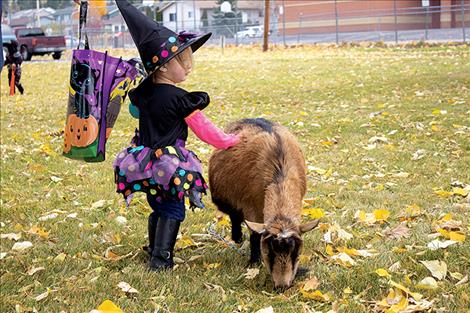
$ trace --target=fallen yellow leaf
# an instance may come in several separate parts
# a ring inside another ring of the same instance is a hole
[[[427,277],[422,280],[416,285],[416,288],[429,290],[433,290],[438,288],[438,285],[436,281],[433,277]]]
[[[408,286],[412,284],[412,282],[410,276],[411,275],[405,275],[404,278],[405,284],[408,285]]]
[[[321,291],[317,290],[316,290],[312,292],[305,291],[303,288],[300,288],[301,294],[306,298],[322,302],[329,302],[331,301],[331,297],[327,294],[323,294]]]
[[[408,217],[413,217],[421,215],[421,209],[418,205],[414,204],[410,205],[409,205],[405,208],[405,212]]]
[[[125,313],[111,301],[109,300],[105,300],[98,308],[98,312],[101,313]]]
[[[388,271],[382,268],[380,268],[376,270],[375,273],[382,277],[386,277],[388,278],[392,276],[388,273]]]
[[[400,312],[407,308],[409,304],[409,301],[407,297],[402,294],[401,293],[401,298],[399,295],[398,299],[400,299],[398,303],[393,302],[391,303],[396,303],[392,305],[389,310],[392,312]],[[396,294],[398,294],[397,292]]]
[[[448,213],[444,215],[444,216],[439,220],[443,222],[446,221],[450,221],[452,220],[452,216],[451,213]]]
[[[334,142],[330,141],[331,140],[327,140],[325,141],[321,141],[321,144],[325,146],[330,146],[334,145]]]
[[[309,262],[311,258],[311,256],[302,254],[301,256],[300,254],[299,260],[299,264],[303,265],[307,265]]]
[[[336,261],[339,264],[346,267],[350,267],[353,266],[357,264],[348,254],[342,252],[340,253],[332,256],[331,259]]]
[[[107,250],[104,255],[106,259],[112,260],[116,260],[120,258],[120,256],[112,251],[111,250]]]
[[[452,190],[452,192],[454,195],[458,195],[463,197],[467,197],[469,193],[469,190],[463,189],[464,188],[455,187]]]
[[[393,281],[390,281],[390,284],[394,287],[399,289],[403,291],[407,294],[411,296],[416,300],[420,300],[422,297],[422,295],[421,294],[412,292],[407,288],[402,285],[397,283]]]
[[[374,188],[375,191],[380,191],[384,190],[384,185],[382,184],[377,184]]]
[[[449,233],[449,239],[453,241],[462,242],[464,242],[466,237],[464,233],[463,232],[451,231]]]
[[[325,216],[323,209],[319,208],[312,208],[308,209],[302,209],[302,215],[307,216],[313,219],[315,219],[320,218]]]
[[[439,126],[439,125],[434,124],[431,126],[431,130],[435,132],[439,132],[441,130]]]
[[[315,277],[314,277],[305,282],[305,283],[303,287],[304,290],[307,291],[311,291],[316,289],[319,285],[320,284],[317,278]]]
[[[37,235],[44,239],[47,239],[49,235],[49,232],[48,232],[42,228],[41,228],[34,226],[27,231],[28,233]]]
[[[344,247],[338,247],[337,250],[339,252],[345,253],[350,256],[356,256],[360,255],[358,251],[356,249]]]
[[[382,210],[374,210],[374,216],[377,221],[386,221],[390,215],[390,211],[385,209],[380,209]]]
[[[65,260],[66,256],[66,254],[65,253],[61,253],[55,257],[54,260],[56,262],[63,262]]]
[[[208,270],[215,269],[221,266],[221,264],[219,263],[205,263],[204,262],[203,267]],[[248,271],[250,270],[249,268]]]
[[[444,229],[440,228],[439,227],[438,232],[447,239],[458,242],[464,242],[466,237],[464,233],[459,231],[448,231]]]
[[[441,189],[439,189],[434,191],[437,195],[443,198],[448,198],[452,196],[453,194],[453,192],[445,191]]]
[[[191,237],[187,236],[183,236],[182,238],[178,240],[175,246],[175,248],[179,249],[183,249],[194,246],[198,246],[197,245]]]
[[[315,204],[313,203],[319,199],[317,198],[309,198],[307,199],[303,199],[303,200],[306,205],[310,205]]]
[[[228,216],[226,215],[222,215],[224,216],[217,221],[217,226],[220,227],[230,227],[231,223]]]
[[[331,256],[335,255],[334,254],[334,253],[333,249],[331,245],[327,245],[326,248],[326,253]]]
[[[53,149],[48,143],[44,143],[46,144],[42,144],[40,148],[43,153],[49,156],[57,156],[57,154]]]
[[[447,265],[444,261],[436,260],[432,260],[428,261],[420,261],[431,273],[433,277],[438,278],[436,279],[441,280],[445,278],[447,273]]]

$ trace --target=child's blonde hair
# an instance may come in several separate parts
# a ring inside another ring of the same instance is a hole
[[[191,47],[188,47],[182,52],[175,57],[175,58],[184,69],[191,70],[193,67],[193,55]]]
[[[183,51],[173,58],[181,65],[181,66],[187,70],[192,70],[193,66],[193,55],[191,47],[188,47]],[[159,75],[160,75],[161,71],[158,70],[153,73],[153,81],[155,82]]]

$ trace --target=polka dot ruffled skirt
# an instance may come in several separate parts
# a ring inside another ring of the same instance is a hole
[[[177,200],[181,200],[185,197],[189,198],[191,207],[204,207],[201,201],[201,195],[206,193],[207,186],[202,175],[202,169],[200,161],[194,153],[184,148],[184,141],[178,140],[176,145],[157,149],[153,149],[142,146],[132,146],[125,149],[118,154],[113,164],[115,172],[115,180],[117,187],[117,192],[122,194],[127,201],[134,192],[144,192],[155,197],[157,202],[165,201],[165,199]]]

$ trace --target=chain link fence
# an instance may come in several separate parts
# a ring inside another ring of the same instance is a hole
[[[468,42],[470,34],[470,4],[467,0],[460,3],[448,6],[415,7],[373,10],[366,10],[362,9],[313,14],[299,14],[294,20],[291,16],[288,22],[276,7],[272,8],[270,18],[269,42],[283,45],[325,43],[355,43],[367,41],[379,41],[395,43],[417,41],[441,41]],[[215,45],[233,45],[262,44],[264,31],[263,22],[264,18],[261,13],[257,22],[244,22],[241,17],[229,17],[219,20],[215,24],[214,19],[207,19],[195,20],[195,18],[176,21],[176,25],[183,25],[178,28],[170,25],[164,25],[175,31],[181,31],[184,26],[186,31],[205,32],[213,32],[209,43]],[[88,23],[87,32],[91,45],[95,48],[133,48],[134,44],[122,21],[114,25],[103,20],[97,23]],[[66,35],[68,48],[74,48],[78,45],[77,19],[72,19],[65,23],[50,25],[49,29],[55,34]],[[441,22],[443,15],[445,22]]]

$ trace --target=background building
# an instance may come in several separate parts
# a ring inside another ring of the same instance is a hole
[[[285,25],[285,32],[289,35],[301,33],[327,33],[336,31],[336,22],[338,18],[338,32],[352,32],[378,30],[394,30],[396,17],[396,29],[401,30],[408,30],[430,28],[451,28],[462,27],[462,16],[461,11],[462,3],[466,6],[470,6],[470,0],[376,0],[372,1],[366,0],[325,0],[313,1],[291,0],[276,0],[274,12],[277,23]],[[465,25],[470,27],[470,15],[467,10],[465,18]]]

